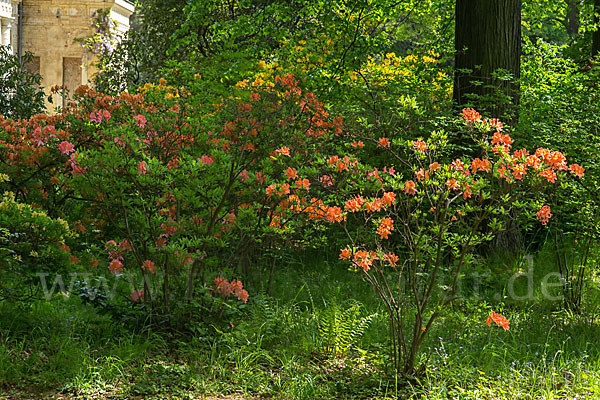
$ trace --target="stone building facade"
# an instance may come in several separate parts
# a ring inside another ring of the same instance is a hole
[[[10,46],[14,54],[31,52],[34,57],[32,62],[24,67],[41,74],[43,78],[42,84],[48,94],[52,86],[64,86],[72,92],[80,85],[88,83],[95,72],[93,65],[95,61],[89,51],[84,51],[81,40],[94,35],[93,22],[99,10],[110,10],[109,18],[116,23],[112,31],[120,35],[129,30],[129,19],[134,10],[134,5],[127,0],[0,0],[0,44]],[[55,105],[48,105],[49,111]]]

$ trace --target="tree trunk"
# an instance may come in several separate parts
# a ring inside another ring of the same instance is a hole
[[[455,17],[455,46],[456,50],[455,61],[454,91],[453,96],[459,106],[472,105],[496,117],[500,117],[515,124],[518,117],[519,91],[518,83],[514,81],[520,78],[521,32],[521,0],[456,0]],[[513,81],[494,78],[492,74],[499,69],[507,70],[512,76]]]
[[[594,0],[594,21],[597,28],[596,29],[593,34],[592,43],[592,56],[597,56],[600,52],[600,0]]]
[[[580,19],[579,0],[567,0],[567,14],[565,22],[565,27],[568,34],[570,38],[574,38],[578,34],[580,25]]]

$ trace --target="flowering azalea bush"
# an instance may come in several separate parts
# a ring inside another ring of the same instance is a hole
[[[399,372],[412,375],[420,370],[416,367],[418,351],[433,323],[444,314],[448,305],[457,298],[457,286],[461,272],[473,260],[474,250],[494,237],[515,214],[525,218],[534,216],[543,225],[553,216],[550,208],[543,203],[543,189],[561,179],[583,177],[584,169],[577,164],[569,164],[562,153],[541,147],[531,153],[524,149],[513,149],[513,141],[499,121],[483,119],[474,109],[464,109],[458,128],[473,140],[477,149],[477,157],[448,159],[446,151],[447,135],[441,132],[434,133],[426,140],[405,141],[379,137],[370,140],[386,156],[388,165],[376,166],[361,158],[360,151],[366,144],[347,135],[348,148],[357,150],[343,162],[339,155],[324,155],[322,161],[329,169],[329,178],[339,198],[330,197],[323,205],[323,210],[336,210],[334,221],[345,231],[351,243],[340,251],[339,257],[360,273],[379,295],[390,316],[394,364]]]
[[[309,194],[329,185],[328,176],[321,176],[311,164],[341,131],[341,120],[332,118],[314,94],[303,91],[292,74],[238,89],[232,99],[224,99],[211,114],[199,113],[206,105],[199,104],[195,93],[161,84],[145,86],[138,93],[107,96],[85,87],[78,91],[79,103],[68,108],[57,118],[66,129],[35,142],[35,129],[23,129],[22,133],[34,132],[28,136],[20,136],[27,148],[16,155],[22,162],[14,163],[14,176],[27,169],[49,164],[46,177],[57,194],[68,194],[72,208],[67,214],[77,219],[77,227],[85,243],[94,243],[86,251],[93,254],[88,265],[116,276],[129,275],[136,283],[128,298],[133,302],[167,313],[175,307],[196,301],[206,295],[223,293],[209,289],[210,276],[216,274],[223,277],[248,267],[251,260],[244,258],[250,248],[258,252],[266,245],[275,248],[300,240],[306,227],[340,219],[341,209],[323,207],[323,201]],[[234,292],[238,301],[245,303],[250,295],[236,279]],[[29,151],[42,153],[49,161],[31,160]]]

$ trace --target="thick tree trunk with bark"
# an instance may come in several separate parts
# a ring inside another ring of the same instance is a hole
[[[508,70],[514,79],[520,78],[521,32],[521,0],[456,0],[455,17],[455,47],[457,52],[455,57],[454,100],[461,106],[472,104],[494,116],[501,117],[514,123],[518,117],[519,87],[517,83],[493,78],[492,74],[499,69]],[[461,71],[468,68],[471,72]]]
[[[600,0],[594,0],[594,21],[597,27],[596,31],[593,33],[592,44],[592,56],[597,56],[600,52]]]

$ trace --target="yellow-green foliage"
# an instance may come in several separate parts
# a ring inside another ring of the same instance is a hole
[[[5,192],[0,198],[0,282],[0,294],[5,297],[25,289],[26,284],[36,282],[36,273],[45,272],[62,272],[72,261],[69,257],[69,250],[64,241],[73,235],[66,221],[49,217],[44,211],[30,205],[18,202],[13,192]],[[5,175],[0,175],[0,180],[5,181],[9,180]]]

